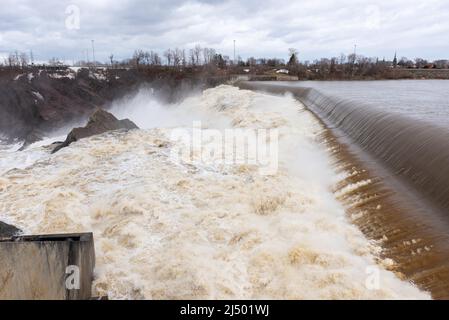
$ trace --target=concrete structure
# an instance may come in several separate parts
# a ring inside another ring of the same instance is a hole
[[[92,232],[82,234],[49,235],[37,236],[20,236],[0,240],[0,299],[19,300],[67,300],[90,299],[93,274],[95,263],[95,255],[93,237]]]

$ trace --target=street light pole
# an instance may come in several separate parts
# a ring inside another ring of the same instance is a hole
[[[92,40],[92,48],[93,62],[93,66],[95,67],[96,60],[95,59],[95,53],[94,40]]]
[[[235,51],[236,44],[236,40],[233,40],[234,46],[234,61],[233,59],[234,63],[235,65],[236,63],[236,49]]]

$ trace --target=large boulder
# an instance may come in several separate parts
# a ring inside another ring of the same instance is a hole
[[[21,231],[21,230],[13,226],[0,221],[0,239],[3,238],[9,238],[14,236],[20,233]]]
[[[104,133],[110,131],[123,129],[128,130],[134,129],[138,129],[137,125],[128,119],[120,120],[110,113],[102,109],[97,109],[94,113],[89,119],[87,124],[85,127],[75,128],[69,133],[65,141],[57,146],[51,153],[54,153],[76,141],[80,139]]]

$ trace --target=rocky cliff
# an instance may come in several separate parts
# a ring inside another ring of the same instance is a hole
[[[25,140],[25,145],[36,141],[47,132],[78,123],[84,120],[98,108],[107,108],[114,99],[122,97],[143,85],[150,85],[161,98],[173,101],[180,97],[183,93],[197,87],[203,88],[216,83],[210,79],[180,71],[163,69],[151,70],[115,69],[98,69],[72,68],[48,69],[35,67],[22,70],[0,70],[0,137]]]

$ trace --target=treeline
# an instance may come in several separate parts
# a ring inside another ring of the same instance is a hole
[[[230,68],[238,66],[243,67],[266,66],[275,67],[285,66],[285,63],[283,59],[271,58],[257,58],[251,57],[244,61],[240,56],[235,57],[235,60],[226,55],[220,54],[215,48],[202,47],[198,44],[194,48],[188,49],[181,49],[177,48],[173,49],[168,49],[163,52],[161,57],[157,52],[152,51],[136,50],[134,53],[132,58],[119,62],[114,62],[111,55],[110,65],[114,64],[139,67],[140,66],[158,66],[162,65],[176,67],[214,66],[223,69]]]
[[[152,51],[136,50],[132,58],[124,61],[125,64],[137,67],[144,65],[145,66],[164,65],[176,67],[215,65],[220,68],[224,68],[229,65],[230,61],[228,56],[224,56],[212,48],[203,48],[198,45],[189,50],[177,48],[173,49],[166,49],[163,53],[161,58],[158,53]]]
[[[220,53],[214,49],[197,45],[190,49],[167,49],[161,53],[139,49],[128,59],[118,60],[111,54],[107,62],[83,60],[74,62],[74,66],[89,67],[129,68],[140,69],[150,69],[155,67],[172,68],[179,70],[196,69],[206,70],[210,73],[225,74],[238,74],[242,73],[256,75],[272,75],[279,70],[292,76],[296,76],[300,79],[320,80],[359,79],[383,79],[412,77],[411,73],[404,71],[415,69],[449,69],[449,60],[442,60],[430,61],[421,58],[409,59],[405,57],[398,59],[395,54],[393,60],[366,57],[362,55],[351,54],[347,55],[342,54],[338,57],[320,59],[312,61],[299,61],[299,55],[296,49],[289,49],[289,58],[287,62],[282,59],[274,58],[258,58],[250,57],[244,60],[239,56],[234,59]],[[3,67],[16,68],[23,68],[33,65],[33,52],[27,53],[15,51],[1,62]],[[66,64],[58,58],[52,58],[45,65],[56,67],[62,67]]]
[[[203,47],[198,45],[190,49],[170,48],[160,53],[150,50],[150,51],[139,49],[134,51],[132,57],[120,60],[116,59],[114,54],[110,54],[107,61],[94,61],[88,58],[90,54],[86,54],[86,59],[82,60],[72,61],[73,66],[89,67],[87,66],[120,67],[133,67],[137,68],[141,67],[158,66],[178,67],[207,66],[215,66],[222,69],[234,66],[245,66],[266,65],[275,67],[285,64],[283,60],[274,58],[270,59],[263,58],[259,59],[251,57],[245,61],[239,56],[235,57],[235,61],[227,55],[223,55],[213,48]],[[19,68],[30,66],[34,64],[32,53],[15,51],[2,61],[0,61],[0,66],[6,67]],[[35,64],[41,65],[56,66],[63,66],[67,63],[56,56],[45,62],[41,61]]]
[[[4,60],[4,62],[0,61],[0,65],[12,68],[23,68],[28,66],[32,64],[33,56],[32,51],[28,54],[24,52],[20,52],[16,50],[8,55]]]
[[[404,57],[399,60],[395,57],[391,61],[383,59],[366,57],[362,55],[351,54],[347,56],[343,54],[339,58],[335,57],[330,59],[324,58],[312,62],[294,63],[290,63],[290,71],[295,74],[301,79],[333,80],[356,79],[385,79],[408,78],[414,78],[412,71],[418,69],[449,69],[449,60],[438,60],[431,62],[421,58],[417,58],[413,60]]]

